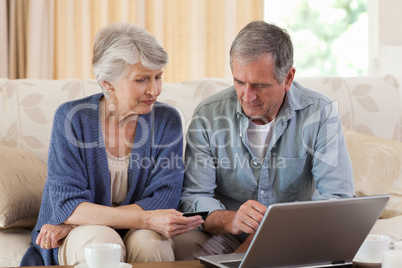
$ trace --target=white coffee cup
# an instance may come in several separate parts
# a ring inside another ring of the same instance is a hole
[[[94,244],[86,245],[84,251],[85,249],[85,257],[86,263],[89,268],[117,268],[120,262],[121,254],[121,246],[117,244],[107,243],[102,243],[98,244]]]
[[[398,268],[402,267],[402,251],[400,250],[391,250],[387,251],[384,251],[383,253],[382,266],[380,267],[385,268]]]
[[[385,235],[373,234],[369,234],[364,241],[358,251],[355,257],[358,261],[362,262],[373,263],[381,263],[382,261],[382,256],[384,251],[388,251],[390,246],[390,237]]]
[[[394,249],[397,250],[402,250],[402,239],[401,241],[397,241],[393,243],[394,245]]]

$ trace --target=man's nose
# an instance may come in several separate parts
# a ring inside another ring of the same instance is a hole
[[[250,84],[248,82],[245,86],[243,97],[243,101],[247,102],[251,102],[255,100],[256,98],[256,94],[254,90]]]

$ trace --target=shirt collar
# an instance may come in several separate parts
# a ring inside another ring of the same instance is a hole
[[[289,119],[294,115],[295,111],[303,109],[312,104],[313,104],[313,102],[302,90],[302,86],[298,83],[294,81],[291,86],[289,91],[285,94],[284,102],[277,116],[277,117],[281,116],[288,120]]]
[[[241,116],[247,117],[247,116],[243,111],[242,107],[238,99],[237,98],[236,113],[238,119]]]

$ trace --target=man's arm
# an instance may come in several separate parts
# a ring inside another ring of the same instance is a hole
[[[236,235],[240,234],[244,232],[250,234],[247,238],[239,247],[235,252],[245,252],[248,248],[259,225],[265,213],[267,208],[258,202],[253,200],[249,200],[241,206],[239,210],[237,211],[218,210],[211,213],[206,219],[204,225],[204,231],[214,235],[229,233]]]
[[[188,212],[201,211],[208,211],[212,212],[216,210],[223,210],[227,208],[218,200],[214,198],[215,193],[214,192],[217,185],[217,177],[216,179],[217,168],[214,162],[214,156],[211,150],[209,136],[211,121],[210,123],[206,117],[195,115],[192,120],[187,132],[186,138],[187,142],[185,156],[185,164],[186,164],[184,176],[183,190],[181,196],[181,205],[184,211]]]
[[[353,170],[342,129],[342,125],[335,106],[331,101],[321,112],[320,126],[316,140],[315,147],[310,149],[313,156],[313,168],[312,170],[318,191],[318,194],[314,195],[312,200],[351,197],[354,195],[354,191]]]

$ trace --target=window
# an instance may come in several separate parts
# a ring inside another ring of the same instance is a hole
[[[293,41],[295,53],[295,64],[297,76],[337,75],[342,76],[351,76],[364,75],[368,73],[368,29],[367,0],[286,0],[282,1],[272,0],[265,0],[264,15],[265,21],[273,23],[287,30],[291,36]]]

